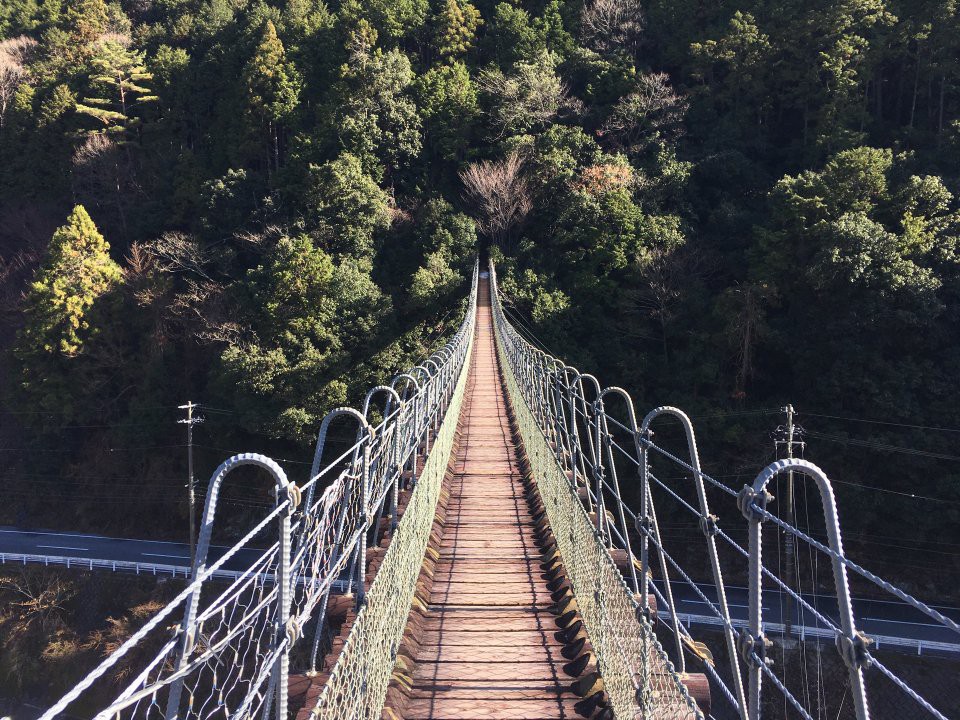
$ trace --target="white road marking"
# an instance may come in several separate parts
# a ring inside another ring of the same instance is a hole
[[[691,604],[696,604],[705,605],[709,604],[701,600],[686,599],[684,600],[679,600],[678,604],[686,603]],[[727,602],[728,607],[745,608],[749,609],[749,605],[738,604],[729,602]],[[769,610],[770,608],[766,606],[763,606],[763,610]],[[716,602],[712,604],[719,607],[719,602]]]
[[[874,618],[870,617],[863,617],[862,621],[869,621],[887,623],[919,626],[922,627],[941,628],[945,626],[939,624],[914,622],[899,620]]]
[[[64,546],[42,545],[37,545],[38,548],[57,549],[64,550],[83,551],[87,551],[89,548],[77,547]]]
[[[176,556],[172,555],[162,554],[148,553],[144,552],[139,554],[144,556],[169,558],[181,560],[189,560],[189,557],[181,556]]]

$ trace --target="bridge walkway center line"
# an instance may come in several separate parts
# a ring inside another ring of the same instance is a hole
[[[524,486],[508,417],[505,391],[497,366],[488,280],[483,278],[480,287],[475,347],[464,406],[459,421],[460,441],[457,449],[439,561],[435,570],[424,637],[418,654],[413,687],[403,715],[409,720],[447,720],[493,718],[500,720],[540,720],[579,717],[572,708],[577,698],[567,690],[571,681],[562,671],[561,645],[552,635],[557,629],[549,607],[552,602],[538,566],[541,560],[533,535],[533,521],[524,496]]]

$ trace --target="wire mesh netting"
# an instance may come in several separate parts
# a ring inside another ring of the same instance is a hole
[[[367,718],[379,714],[400,635],[408,613],[431,522],[462,399],[474,329],[478,271],[475,266],[465,317],[452,339],[432,357],[369,393],[362,412],[342,407],[329,413],[322,424],[310,477],[302,486],[289,481],[280,466],[259,454],[239,454],[222,463],[211,479],[190,584],[41,716],[51,720],[68,711],[100,719],[176,719],[287,718],[291,650],[302,644],[313,668],[325,628],[325,614],[331,591],[352,591],[361,609],[357,623],[316,714]],[[274,508],[220,558],[207,562],[220,489],[228,474],[241,466],[254,466],[271,477],[275,492]],[[325,459],[326,431],[340,417],[357,424],[356,442],[334,459]],[[369,595],[364,588],[367,547],[379,544],[386,529],[395,532]],[[412,489],[411,503],[398,524],[397,498],[402,485]],[[375,395],[383,395],[382,420],[375,426],[369,421]],[[228,583],[216,576],[227,566],[236,574]]]
[[[598,659],[598,666],[616,718],[654,718],[667,720],[703,717],[657,639],[652,627],[596,531],[574,488],[529,406],[537,402],[534,384],[522,389],[518,383],[512,361],[517,356],[506,353],[504,345],[511,342],[496,292],[493,292],[494,319],[499,351],[507,385],[532,471],[547,510],[547,515],[567,572],[585,628]]]

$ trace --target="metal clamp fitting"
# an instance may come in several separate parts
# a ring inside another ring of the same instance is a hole
[[[765,510],[767,503],[774,499],[773,495],[765,490],[757,492],[749,485],[745,485],[739,493],[737,497],[737,507],[745,518],[749,521],[753,521],[762,522],[764,518],[753,506],[755,505],[759,508]]]
[[[772,643],[762,632],[757,636],[752,636],[746,628],[739,632],[737,639],[737,644],[739,652],[743,660],[752,667],[759,667],[762,665],[769,667],[773,665],[773,660],[767,657],[767,650],[772,647]]]
[[[875,642],[870,638],[858,631],[855,636],[851,638],[838,632],[835,638],[835,644],[845,665],[850,669],[866,669],[870,667],[873,661],[868,652],[869,647]]]
[[[716,536],[719,532],[719,528],[717,522],[719,518],[715,515],[710,514],[705,516],[701,516],[699,520],[700,529],[706,537]]]
[[[295,618],[291,618],[286,622],[285,630],[288,641],[288,646],[291,647],[298,641],[301,636],[301,628],[299,623]]]
[[[638,605],[635,611],[635,616],[638,623],[644,624],[644,622],[653,624],[653,612],[651,607],[648,602],[645,607],[643,604]]]
[[[291,512],[301,504],[302,500],[302,492],[299,486],[293,482],[289,482],[286,487],[287,498],[290,502],[290,510]]]
[[[652,527],[652,518],[649,516],[642,516],[637,515],[635,521],[635,528],[641,535],[649,532]]]

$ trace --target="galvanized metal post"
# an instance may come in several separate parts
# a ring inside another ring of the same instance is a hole
[[[744,486],[737,501],[741,511],[750,523],[749,538],[749,621],[750,643],[755,648],[763,648],[762,619],[762,548],[761,527],[768,495],[766,488],[772,478],[782,472],[794,470],[814,480],[820,495],[829,547],[834,554],[831,559],[841,630],[837,646],[848,669],[850,690],[858,720],[869,720],[869,710],[862,670],[865,659],[865,639],[857,632],[848,583],[846,567],[840,559],[844,554],[835,499],[831,483],[822,469],[810,462],[795,459],[777,461],[767,466],[757,477],[752,486]],[[755,662],[750,669],[749,720],[760,720],[761,670],[760,663]]]
[[[742,681],[741,671],[721,567],[717,550],[715,537],[719,529],[715,518],[711,515],[702,473],[697,444],[692,422],[686,414],[677,408],[669,406],[662,406],[651,411],[644,417],[638,435],[638,452],[642,449],[644,458],[646,450],[639,438],[645,437],[649,440],[650,426],[654,420],[663,415],[671,415],[680,421],[684,429],[700,513],[700,528],[705,537],[712,574],[724,623],[724,633],[738,707],[741,718],[745,718],[747,714],[747,704]]]
[[[191,574],[191,583],[195,582],[204,572],[212,534],[220,488],[227,474],[239,467],[247,465],[257,466],[267,471],[274,481],[277,504],[289,500],[289,483],[283,470],[271,459],[259,454],[247,453],[236,455],[228,459],[217,468],[210,480],[204,512],[204,517]],[[278,605],[276,621],[276,637],[282,637],[286,630],[286,622],[289,617],[289,577],[290,549],[290,515],[292,508],[280,515],[280,556],[278,560]],[[197,620],[201,590],[199,586],[192,591],[188,600],[181,631],[181,648],[177,663],[177,669],[182,670],[186,667],[196,642],[199,631]],[[184,678],[180,677],[172,683],[165,713],[165,720],[174,720],[179,717]],[[278,669],[285,689],[288,663],[281,659]],[[277,720],[287,720],[285,714]],[[287,655],[289,647],[281,655]]]

